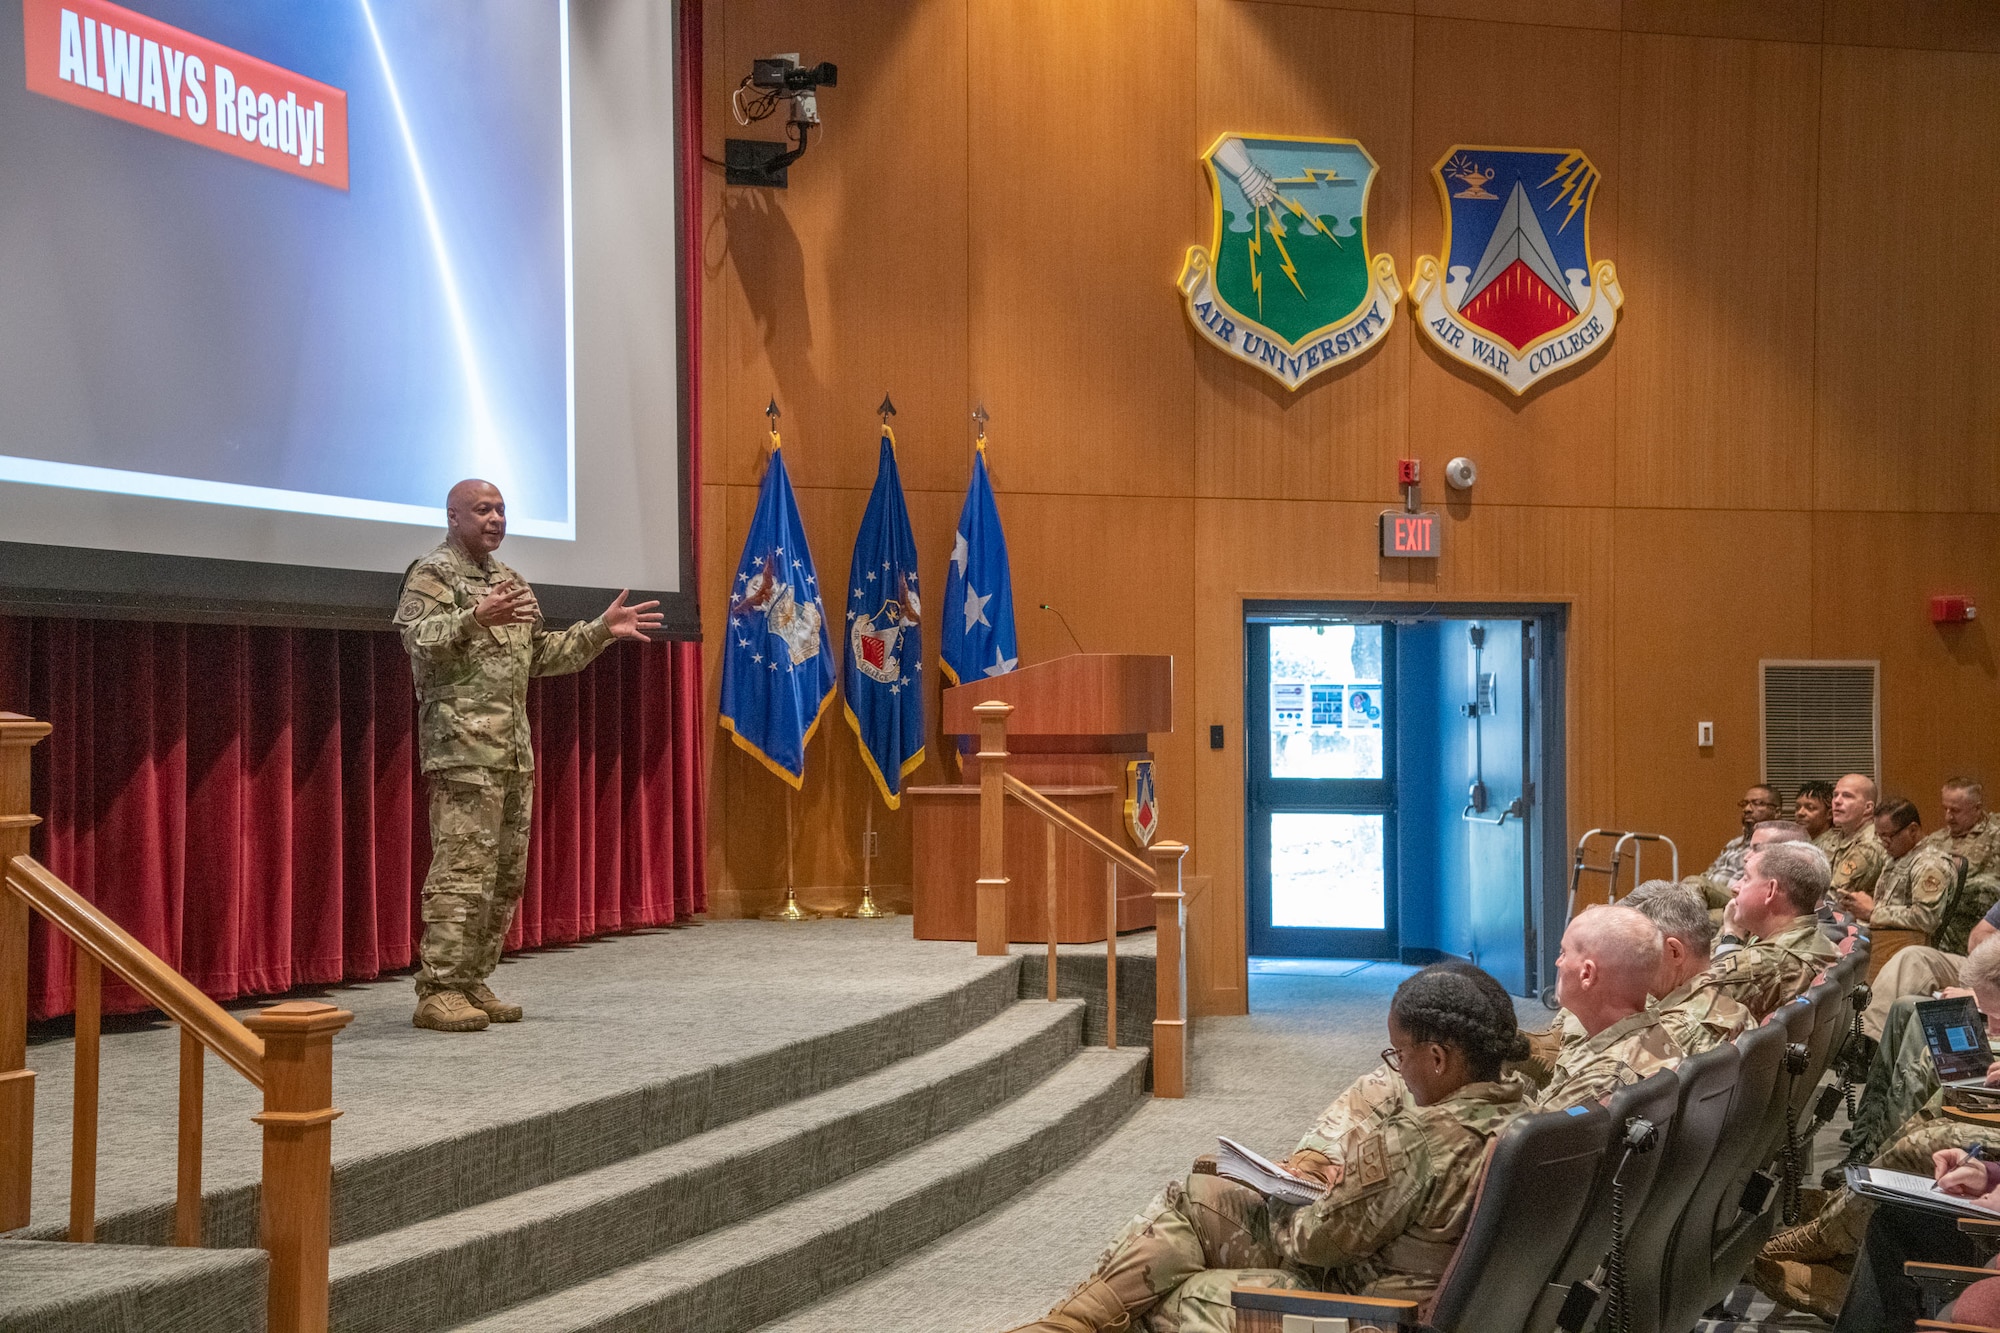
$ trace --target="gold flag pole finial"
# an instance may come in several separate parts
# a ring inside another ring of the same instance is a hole
[[[898,413],[889,394],[885,392],[882,402],[878,407],[877,412],[881,419],[881,424],[886,428],[889,424],[889,419]]]
[[[779,420],[782,415],[773,395],[764,413],[767,416],[771,447],[775,448],[779,437]]]
[[[976,428],[976,435],[975,446],[980,452],[984,450],[986,438],[986,425],[990,418],[982,402],[976,407],[971,416]]]

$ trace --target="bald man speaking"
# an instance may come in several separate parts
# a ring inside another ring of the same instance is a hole
[[[447,500],[446,541],[408,567],[393,618],[411,660],[420,711],[418,737],[422,766],[430,781],[431,866],[425,883],[415,1026],[445,1032],[469,1032],[522,1018],[522,1008],[499,1000],[485,981],[496,966],[525,881],[532,804],[534,756],[525,705],[529,678],[579,672],[616,638],[641,640],[664,623],[655,600],[628,606],[622,590],[601,617],[558,631],[547,630],[528,582],[493,556],[506,534],[505,499],[492,483],[470,478],[452,487]]]

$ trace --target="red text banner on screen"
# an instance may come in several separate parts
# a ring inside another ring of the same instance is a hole
[[[23,0],[27,88],[45,96],[343,190],[348,188],[347,96],[342,90],[121,7],[98,0]]]

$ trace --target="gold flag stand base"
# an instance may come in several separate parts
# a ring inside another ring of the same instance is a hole
[[[786,900],[782,907],[762,914],[762,919],[775,921],[800,922],[820,919],[820,914],[802,907],[797,901],[794,890],[788,886]]]
[[[888,919],[896,917],[900,914],[894,910],[882,907],[873,900],[871,887],[864,886],[863,897],[857,907],[844,911],[840,915],[847,918],[866,919]]]

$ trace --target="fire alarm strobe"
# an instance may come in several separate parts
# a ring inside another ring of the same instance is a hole
[[[1945,595],[1933,596],[1930,601],[1931,618],[1935,624],[1957,624],[1969,622],[1977,618],[1977,606],[1970,597]]]

